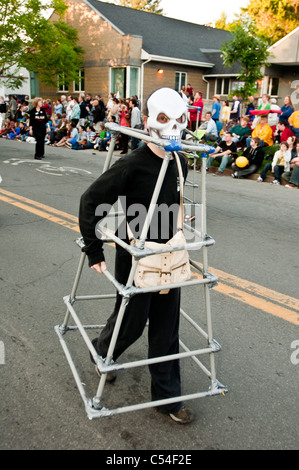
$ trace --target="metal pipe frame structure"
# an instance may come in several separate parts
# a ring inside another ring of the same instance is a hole
[[[64,297],[63,300],[67,308],[63,323],[54,327],[72,372],[81,397],[85,405],[85,409],[89,420],[137,410],[209,396],[224,394],[229,390],[216,379],[215,353],[221,350],[219,343],[213,338],[210,296],[210,289],[217,284],[217,277],[208,271],[208,247],[214,244],[214,240],[207,234],[206,219],[206,162],[207,154],[215,151],[214,147],[194,143],[171,141],[151,138],[146,132],[113,124],[105,124],[112,134],[111,142],[104,166],[103,173],[110,167],[117,135],[123,133],[146,142],[150,142],[165,149],[165,155],[152,197],[148,213],[140,237],[137,241],[135,246],[128,245],[100,223],[97,228],[103,237],[103,243],[119,244],[132,255],[132,267],[126,285],[120,284],[109,270],[104,271],[104,275],[122,297],[121,304],[106,359],[98,355],[87,333],[88,330],[103,328],[105,325],[83,325],[73,306],[77,301],[115,299],[116,294],[89,295],[77,296],[77,291],[87,255],[82,250],[73,286],[70,295]],[[122,363],[114,363],[112,359],[120,328],[126,308],[132,297],[144,293],[161,291],[161,286],[142,288],[135,287],[133,282],[138,262],[142,258],[149,255],[165,252],[169,252],[183,249],[192,250],[201,250],[203,259],[202,266],[190,259],[190,264],[197,275],[188,281],[180,283],[171,283],[163,285],[163,290],[199,285],[203,286],[207,328],[207,332],[181,308],[180,314],[206,342],[206,347],[191,350],[187,345],[180,340],[180,345],[184,352],[172,355]],[[171,152],[180,150],[190,152],[202,151],[201,194],[201,233],[185,223],[183,228],[192,232],[196,241],[183,246],[173,247],[166,246],[157,250],[149,250],[144,246],[155,208],[171,156]],[[201,370],[211,381],[208,390],[170,398],[108,409],[102,403],[104,389],[108,372],[144,366],[155,363],[168,361],[191,357]],[[96,393],[93,397],[88,397],[83,386],[78,372],[64,337],[70,331],[79,331],[101,375]],[[196,357],[208,355],[209,359],[209,369]],[[80,249],[84,248],[84,240],[80,238],[75,241]],[[68,326],[71,316],[75,325]],[[119,216],[119,212],[113,212],[110,217]]]

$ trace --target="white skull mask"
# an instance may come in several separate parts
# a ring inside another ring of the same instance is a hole
[[[148,111],[148,115],[147,124],[150,135],[155,138],[160,138],[169,140],[180,141],[183,130],[187,127],[187,109],[186,104],[177,92],[169,88],[161,88],[154,92],[149,98],[147,103]]]

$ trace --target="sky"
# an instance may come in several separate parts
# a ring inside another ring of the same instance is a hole
[[[249,4],[249,0],[207,0],[207,2],[202,0],[161,0],[160,5],[163,9],[163,15],[189,22],[203,24],[212,23],[219,19],[222,12],[226,13],[228,22],[235,19],[235,14],[240,14],[240,7],[245,7]]]

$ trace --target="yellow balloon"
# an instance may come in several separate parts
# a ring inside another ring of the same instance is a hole
[[[241,156],[236,159],[236,164],[239,168],[243,168],[246,167],[249,163],[248,159],[246,157],[242,156]]]

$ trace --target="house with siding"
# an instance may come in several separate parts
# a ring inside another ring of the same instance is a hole
[[[283,106],[283,101],[285,96],[290,96],[293,104],[297,111],[299,108],[299,27],[298,27],[280,40],[272,45],[269,49],[270,54],[269,61],[269,66],[264,67],[264,78],[262,84],[262,92],[270,94],[273,97],[277,98],[278,105]]]
[[[182,85],[191,84],[195,91],[201,91],[205,100],[211,100],[214,94],[219,94],[224,100],[237,86],[238,67],[225,68],[222,62],[220,49],[222,44],[229,41],[230,32],[170,18],[155,14],[94,0],[67,0],[68,8],[65,20],[77,29],[80,44],[85,51],[84,65],[78,72],[78,83],[62,84],[56,88],[40,85],[39,94],[45,98],[56,99],[62,94],[77,94],[81,92],[100,95],[106,100],[109,93],[119,93],[122,98],[136,95],[143,101],[155,88],[167,86],[180,91]],[[54,12],[51,18],[56,18]]]

